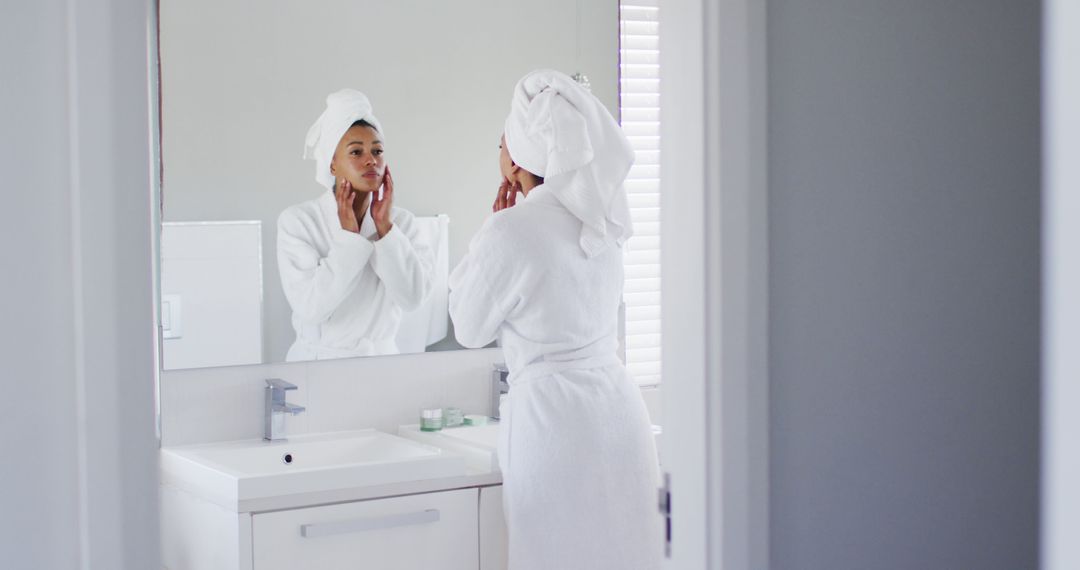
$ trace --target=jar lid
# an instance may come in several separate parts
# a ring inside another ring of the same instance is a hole
[[[421,412],[421,419],[441,419],[443,414],[442,409],[440,408],[433,408],[431,409],[423,409]]]

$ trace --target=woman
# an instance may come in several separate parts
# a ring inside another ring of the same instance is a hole
[[[432,286],[433,251],[419,243],[412,213],[393,206],[394,182],[386,163],[383,131],[365,94],[347,88],[327,96],[327,108],[307,133],[305,156],[316,160],[316,180],[328,190],[319,197],[287,208],[278,219],[278,260],[283,289],[293,311],[292,321],[297,336],[286,357],[288,361],[322,359],[398,353],[395,338],[403,312],[418,307]]]
[[[662,546],[661,521],[656,506],[658,464],[647,414],[639,390],[616,355],[618,309],[623,287],[622,245],[631,233],[628,203],[622,184],[633,162],[633,152],[616,122],[597,99],[563,73],[539,70],[524,77],[516,87],[500,150],[501,186],[491,216],[471,242],[469,251],[450,278],[450,310],[459,343],[475,348],[499,339],[510,373],[511,389],[501,408],[499,459],[502,472],[511,570],[552,569],[658,569]]]

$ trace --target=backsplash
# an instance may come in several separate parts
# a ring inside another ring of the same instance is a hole
[[[287,401],[307,408],[305,412],[287,419],[287,434],[298,434],[367,428],[371,427],[392,433],[402,424],[417,423],[420,408],[454,406],[468,413],[488,414],[491,366],[502,359],[501,349],[494,348],[350,359],[165,371],[161,375],[162,446],[170,446],[263,437],[263,392],[266,378],[280,378],[297,385],[298,389],[287,393]]]
[[[502,361],[501,349],[491,348],[350,359],[164,371],[161,376],[162,446],[171,446],[263,437],[263,392],[266,378],[280,378],[297,385],[298,389],[287,393],[288,402],[306,407],[306,412],[287,418],[287,434],[297,434],[369,428],[395,433],[399,425],[417,423],[420,408],[455,406],[470,414],[488,414],[492,363]],[[644,388],[643,394],[653,422],[660,423],[659,388]]]

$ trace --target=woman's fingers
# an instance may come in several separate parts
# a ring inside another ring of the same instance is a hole
[[[358,193],[354,191],[350,182],[346,181],[343,183],[345,193],[344,204],[350,216],[355,217],[355,213],[353,207]]]
[[[384,194],[384,199],[386,193],[392,193],[394,189],[394,185],[393,178],[390,171],[389,167],[387,166],[384,172],[384,182],[383,186]]]
[[[359,228],[353,208],[353,204],[356,196],[347,180],[344,180],[337,184],[335,191],[335,197],[338,207],[338,214],[342,229],[353,232],[358,232]]]
[[[493,206],[493,211],[499,211],[508,207],[508,194],[511,188],[509,181],[504,178],[501,183],[498,190],[496,199]]]
[[[496,199],[493,205],[493,211],[499,211],[516,205],[517,194],[521,190],[520,186],[512,183],[505,178],[500,185]]]
[[[509,190],[507,198],[507,207],[513,207],[516,203],[516,198],[519,188],[513,185]]]

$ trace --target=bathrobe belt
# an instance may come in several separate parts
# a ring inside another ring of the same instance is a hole
[[[622,365],[622,361],[614,354],[600,355],[569,360],[544,360],[533,362],[518,370],[512,370],[507,380],[511,386],[527,383],[538,378],[566,372],[602,368],[615,365]]]

